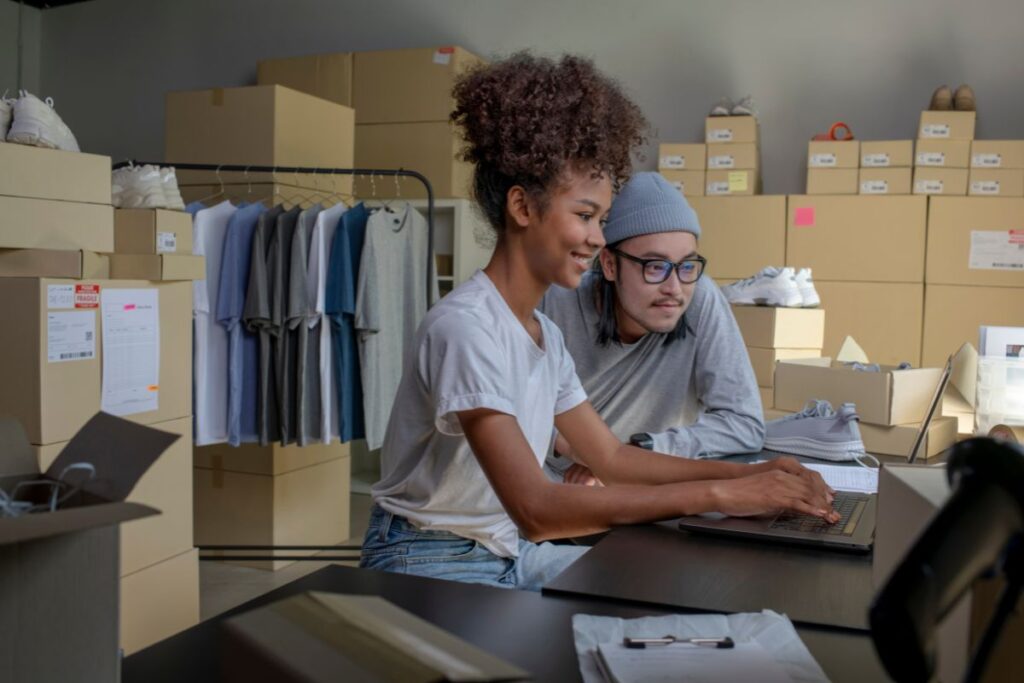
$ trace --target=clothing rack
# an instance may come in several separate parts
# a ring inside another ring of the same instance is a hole
[[[419,180],[427,191],[427,224],[428,228],[426,286],[427,308],[431,308],[431,297],[434,268],[434,193],[430,181],[422,174],[414,170],[402,169],[342,168],[222,164],[185,163],[159,162],[129,160],[112,165],[113,170],[133,165],[139,166],[148,165],[163,167],[172,167],[179,170],[205,170],[219,172],[224,171],[250,173],[277,173],[369,176],[371,179],[376,176],[391,177],[409,177]]]

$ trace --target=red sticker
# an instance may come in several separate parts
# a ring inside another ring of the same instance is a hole
[[[443,54],[453,54],[455,49],[453,46],[448,46],[442,47],[437,48],[437,52]]]
[[[98,308],[100,301],[100,286],[93,284],[79,284],[75,286],[75,308]]]
[[[815,207],[796,207],[794,215],[794,225],[798,227],[810,227],[815,225]]]

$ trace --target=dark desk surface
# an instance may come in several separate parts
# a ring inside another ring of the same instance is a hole
[[[613,530],[544,589],[545,594],[567,594],[715,612],[745,612],[769,609],[788,615],[794,623],[866,630],[868,608],[874,593],[871,576],[871,556],[824,551],[776,543],[766,543],[698,535],[678,530],[673,521],[657,525],[624,527]]]
[[[226,617],[287,596],[310,590],[378,595],[476,645],[532,673],[534,680],[560,682],[580,680],[571,624],[572,615],[580,613],[628,618],[669,613],[669,609],[654,607],[633,607],[592,599],[543,596],[533,593],[335,566],[327,567],[126,658],[121,669],[123,683],[195,682],[221,679],[223,633],[220,621]],[[867,635],[826,629],[798,628],[801,637],[831,680],[838,682],[887,680]]]

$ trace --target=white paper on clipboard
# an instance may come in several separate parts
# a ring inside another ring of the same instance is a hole
[[[111,414],[121,416],[156,410],[158,406],[160,353],[159,306],[159,293],[157,289],[120,289],[104,288],[101,299],[102,337],[102,376],[101,409]]]

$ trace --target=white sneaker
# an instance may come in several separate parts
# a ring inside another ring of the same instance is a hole
[[[112,191],[112,201],[121,208],[167,208],[168,202],[163,190],[163,185],[159,168],[151,165],[139,167],[129,167],[115,171],[112,177],[112,190],[115,185],[121,192]]]
[[[720,116],[729,116],[732,108],[735,106],[733,102],[727,98],[721,98],[712,108],[709,113],[709,116],[715,117]]]
[[[26,91],[21,91],[21,96],[13,103],[13,121],[5,139],[9,142],[75,152],[80,151],[77,141],[71,131],[54,110],[52,97],[42,101]]]
[[[161,167],[160,172],[163,193],[167,202],[167,209],[184,210],[185,206],[177,184],[175,169],[172,167]]]
[[[820,298],[814,286],[812,278],[812,272],[810,268],[803,268],[796,272],[795,279],[797,285],[803,301],[802,306],[806,308],[818,307],[821,303]]]
[[[779,268],[768,266],[754,276],[720,288],[731,304],[762,305],[781,307],[802,307],[803,299],[795,279],[795,272],[793,268]]]
[[[749,95],[744,97],[734,104],[730,111],[731,115],[736,116],[742,115],[751,116],[756,116],[756,111],[753,105],[752,99]]]
[[[8,99],[5,92],[4,97],[0,97],[0,142],[5,141],[10,127],[13,116],[13,112],[12,105],[14,100]]]

